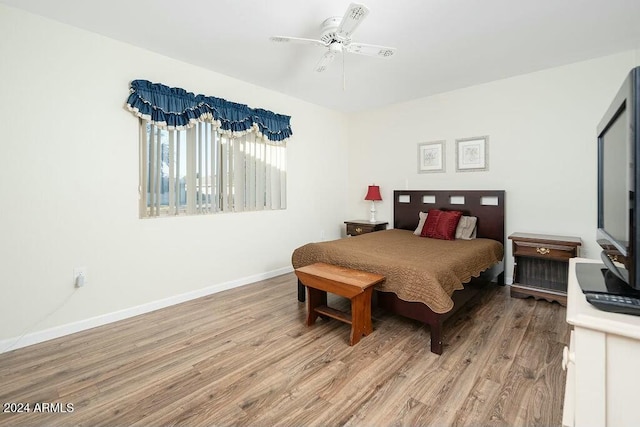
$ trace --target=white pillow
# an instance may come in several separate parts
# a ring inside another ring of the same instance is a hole
[[[460,220],[456,229],[455,237],[456,239],[471,240],[476,238],[476,233],[477,217],[465,216],[461,216]]]
[[[419,236],[421,233],[427,218],[428,213],[424,212],[420,212],[419,215],[419,221],[418,225],[413,234]]]

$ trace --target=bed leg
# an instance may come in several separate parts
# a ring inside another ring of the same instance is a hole
[[[305,291],[306,291],[305,287],[299,279],[298,280],[298,301],[301,302],[305,302],[305,295],[306,297]]]
[[[436,354],[441,355],[443,351],[442,332],[442,321],[437,320],[432,324],[430,324],[431,342],[431,352]]]

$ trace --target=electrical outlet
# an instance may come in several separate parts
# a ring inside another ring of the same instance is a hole
[[[86,267],[75,267],[73,271],[73,280],[74,286],[78,288],[81,287],[85,286],[88,282],[88,268]]]

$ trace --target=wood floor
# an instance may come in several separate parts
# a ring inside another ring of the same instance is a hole
[[[492,287],[479,304],[444,323],[445,348],[442,357],[429,352],[429,330],[418,323],[373,309],[374,332],[355,346],[348,347],[349,325],[333,320],[320,320],[311,328],[304,327],[305,305],[297,301],[296,277],[291,273],[94,329],[0,355],[0,403],[31,403],[31,413],[0,413],[0,425],[164,426],[169,425],[202,426],[224,425],[269,426],[399,425],[470,426],[560,426],[565,375],[561,368],[562,347],[568,342],[569,331],[565,321],[565,309],[556,303],[509,298],[507,287]],[[35,403],[71,404],[74,412],[35,413]],[[330,297],[329,303],[340,306],[346,301]]]

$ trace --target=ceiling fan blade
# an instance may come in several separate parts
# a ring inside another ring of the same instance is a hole
[[[339,40],[344,41],[349,40],[353,33],[368,14],[370,10],[362,4],[355,3],[351,3],[336,31],[336,36]]]
[[[396,50],[395,48],[382,46],[359,43],[351,43],[343,48],[348,52],[363,55],[371,56],[382,57],[389,57],[393,55]]]
[[[271,41],[278,42],[286,43],[291,42],[302,44],[309,44],[318,46],[323,47],[327,47],[329,43],[326,43],[320,40],[304,38],[291,37],[281,36],[274,36],[269,38]]]
[[[323,72],[330,63],[335,59],[336,53],[337,52],[329,50],[323,55],[317,64],[315,68],[315,71],[319,72]]]

